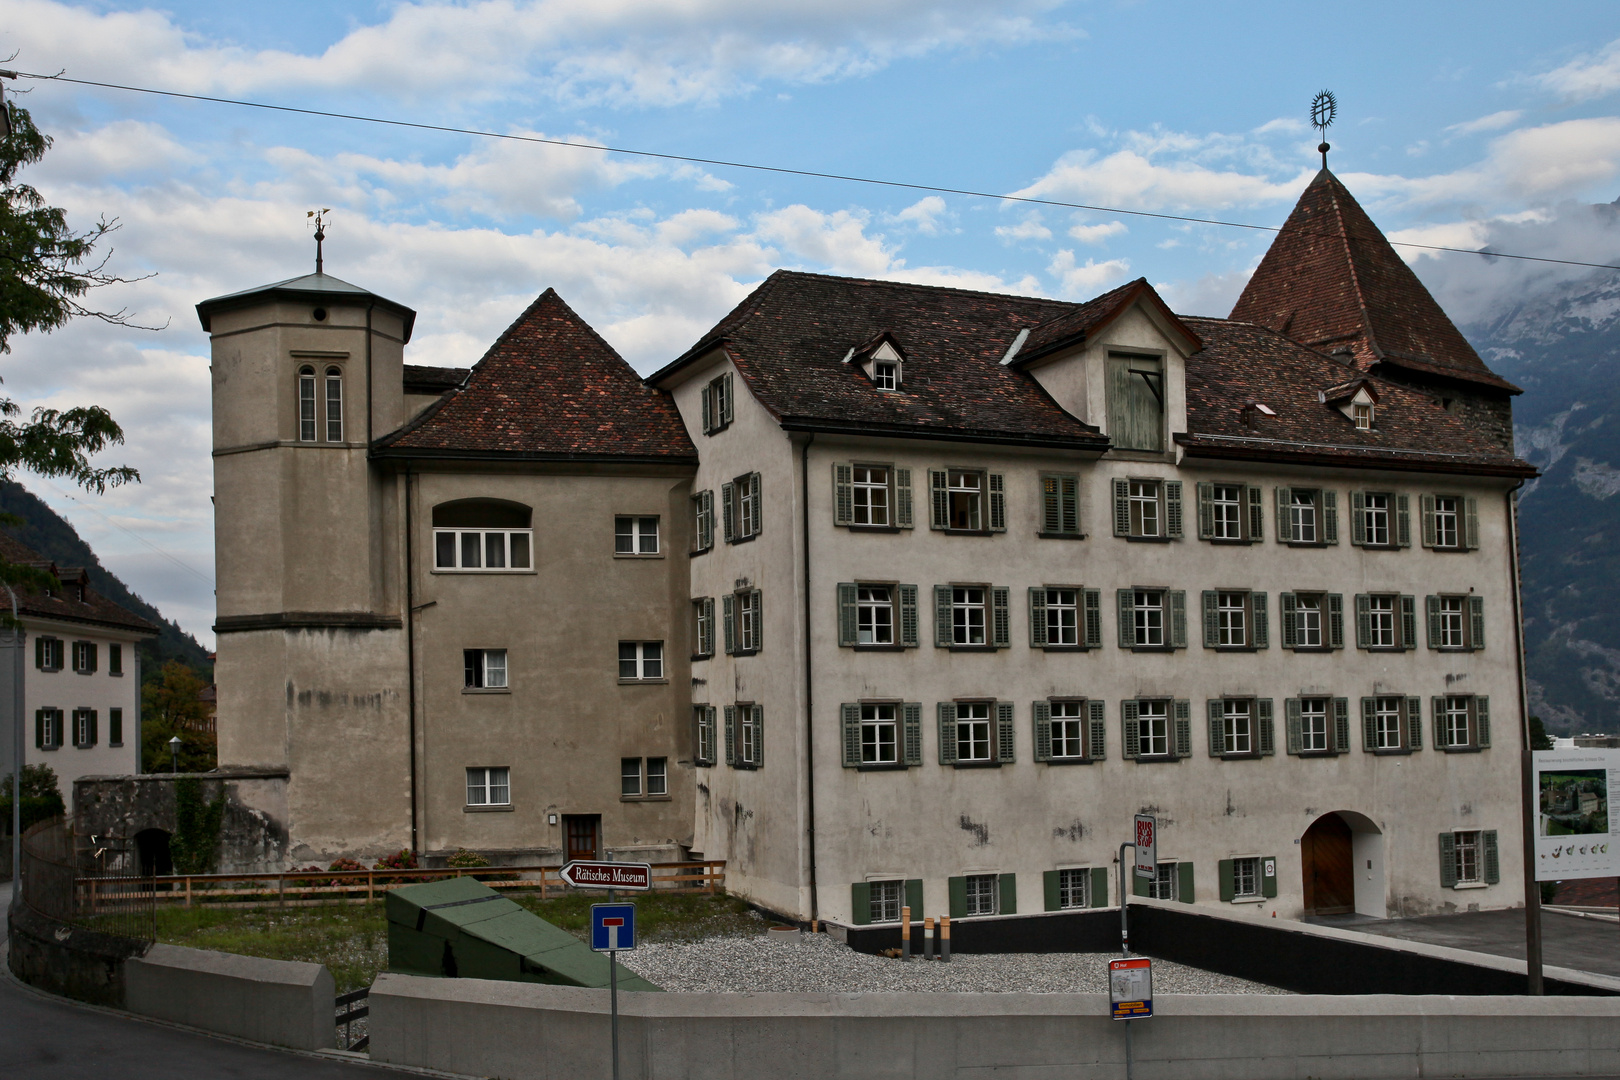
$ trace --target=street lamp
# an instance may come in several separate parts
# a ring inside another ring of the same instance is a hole
[[[171,772],[178,773],[178,754],[183,742],[178,736],[174,736],[167,742],[171,752],[172,763]]]

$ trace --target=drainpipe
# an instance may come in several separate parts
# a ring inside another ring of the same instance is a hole
[[[1535,875],[1535,826],[1537,807],[1534,770],[1530,734],[1519,561],[1517,514],[1517,493],[1523,485],[1522,480],[1505,493],[1510,545],[1510,565],[1515,633],[1515,655],[1519,684],[1521,751],[1522,856],[1525,894],[1525,925],[1527,956],[1527,993],[1536,996],[1544,995],[1540,890]]]
[[[25,708],[23,678],[25,673],[24,646],[26,635],[19,621],[17,599],[9,584],[6,588],[10,595],[12,612],[13,692],[12,710],[14,719],[13,744],[14,760],[12,798],[12,873],[13,903],[21,902],[20,857],[21,813],[21,782],[26,741],[25,736]]]
[[[817,927],[819,918],[817,875],[814,765],[815,743],[813,732],[813,703],[814,699],[812,667],[813,649],[811,634],[811,595],[810,520],[808,502],[808,454],[815,435],[811,431],[801,451],[801,509],[804,607],[803,611],[805,694],[806,774],[808,833],[808,868],[810,892],[810,917],[813,930]]]
[[[412,854],[418,853],[418,811],[416,715],[417,705],[414,654],[414,569],[413,546],[414,522],[412,511],[412,473],[408,461],[405,467],[405,501],[406,609],[406,622],[408,665],[408,712],[410,843]]]

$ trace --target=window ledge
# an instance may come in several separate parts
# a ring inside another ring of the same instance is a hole
[[[1043,539],[1066,540],[1083,540],[1087,538],[1087,534],[1081,533],[1057,533],[1043,532],[1037,531],[1037,537]]]
[[[1341,752],[1334,750],[1302,750],[1292,755],[1293,756],[1303,758],[1333,758],[1339,756]]]
[[[1408,747],[1401,747],[1399,748],[1374,748],[1370,752],[1377,756],[1410,756],[1414,751]]]
[[[643,560],[653,560],[662,559],[666,557],[663,552],[651,553],[624,553],[614,552],[614,559]]]
[[[1235,897],[1229,902],[1233,904],[1244,904],[1263,903],[1267,898],[1263,896],[1246,896],[1242,897]]]
[[[1089,757],[1058,757],[1054,756],[1040,763],[1058,766],[1083,765],[1089,765],[1094,763],[1096,759]]]
[[[1052,652],[1071,653],[1088,651],[1095,647],[1084,645],[1048,645],[1038,647],[1047,652]]]
[[[731,764],[732,768],[740,770],[753,771],[759,771],[760,765],[756,763],[750,763],[736,762]]]
[[[953,767],[959,769],[974,769],[997,768],[1001,767],[1006,763],[994,760],[988,761],[976,761],[958,761],[952,763]]]
[[[849,767],[861,772],[903,772],[912,766],[904,762],[895,762],[893,763],[863,763]]]
[[[1477,746],[1448,746],[1440,748],[1447,753],[1460,753],[1464,754],[1473,753],[1480,753],[1485,748]]]
[[[670,681],[666,678],[628,679],[623,678],[617,679],[618,685],[664,685]]]
[[[740,535],[727,540],[726,542],[733,545],[742,543],[751,542],[756,539],[759,534],[755,533],[756,534]]]
[[[939,530],[947,535],[964,536],[989,536],[993,535],[993,531],[989,529],[961,529],[948,528]]]
[[[962,653],[991,653],[1007,646],[959,644],[952,644],[943,647],[950,651]]]
[[[633,796],[621,795],[620,800],[623,803],[668,802],[672,801],[672,796],[668,795],[637,795]]]
[[[1206,646],[1214,651],[1226,653],[1253,653],[1259,651],[1261,647],[1257,645],[1218,645],[1214,646]]]
[[[692,550],[688,552],[689,557],[693,558],[707,553],[713,550],[712,544],[708,547]]]
[[[109,748],[122,748],[125,744],[122,742],[111,742],[107,744]]]
[[[520,568],[480,569],[439,568],[435,567],[429,572],[436,575],[467,576],[534,575],[538,572],[534,568],[524,569]]]
[[[464,806],[464,813],[482,813],[513,812],[514,808],[511,804],[504,804],[500,805],[470,805]]]
[[[692,654],[689,658],[691,662],[699,662],[713,659],[714,654],[710,653],[711,654]]]
[[[120,671],[109,671],[107,674],[111,677],[124,677],[124,672]]]
[[[727,655],[739,657],[758,655],[761,649],[753,648],[747,649],[737,649]]]
[[[1148,764],[1153,763],[1174,763],[1181,760],[1180,756],[1167,754],[1163,755],[1139,755],[1130,759],[1138,763]]]
[[[1481,881],[1475,882],[1459,882],[1454,885],[1452,889],[1459,890],[1480,889],[1489,888],[1489,883]]]
[[[464,687],[461,692],[465,695],[508,695],[512,692],[510,688],[486,688]]]
[[[1199,538],[1215,545],[1234,546],[1251,546],[1261,541],[1253,538],[1207,537]]]
[[[903,527],[896,525],[878,525],[847,522],[843,523],[834,523],[853,532],[876,533],[886,533],[895,534],[901,532]]]
[[[1222,753],[1216,756],[1219,760],[1228,761],[1259,760],[1268,755],[1255,752],[1236,752],[1232,753]]]
[[[1133,653],[1171,653],[1176,651],[1177,647],[1168,645],[1133,645],[1128,647]]]
[[[863,644],[859,643],[853,645],[843,646],[862,652],[901,652],[908,648],[915,647],[892,643]]]
[[[1128,542],[1149,543],[1169,543],[1177,538],[1165,536],[1148,536],[1131,534],[1124,537]]]

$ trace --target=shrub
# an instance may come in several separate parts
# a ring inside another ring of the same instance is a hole
[[[416,854],[408,849],[402,849],[395,854],[379,860],[372,869],[382,870],[407,870],[418,869],[419,865]]]
[[[348,857],[342,857],[332,863],[327,869],[330,871],[354,871],[367,869],[363,864],[356,860]]]
[[[447,858],[446,865],[455,868],[474,868],[491,866],[490,860],[481,854],[467,849],[461,848]]]

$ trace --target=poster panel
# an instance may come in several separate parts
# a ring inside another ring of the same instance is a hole
[[[1536,858],[1535,879],[1542,881],[1620,876],[1620,830],[1610,808],[1610,793],[1620,785],[1620,749],[1578,748],[1533,752],[1537,807],[1535,837]]]

